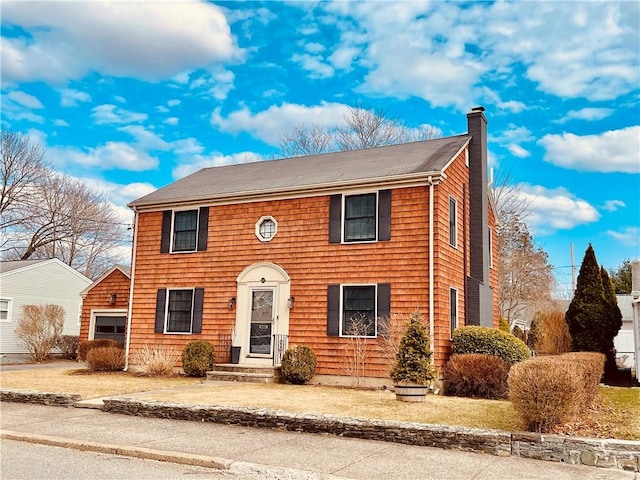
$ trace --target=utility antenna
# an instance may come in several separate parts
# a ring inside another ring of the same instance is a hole
[[[573,243],[570,243],[571,261],[571,265],[572,287],[572,298],[575,293],[576,289],[575,267],[574,254],[574,247]]]

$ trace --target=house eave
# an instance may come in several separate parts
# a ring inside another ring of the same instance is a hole
[[[198,205],[214,206],[258,202],[268,200],[281,200],[330,195],[356,189],[378,189],[405,188],[423,186],[428,186],[431,182],[437,186],[447,176],[441,171],[429,171],[400,176],[341,182],[284,188],[240,192],[220,195],[210,195],[165,201],[144,203],[133,202],[127,205],[137,212],[152,211],[176,207],[180,208]]]

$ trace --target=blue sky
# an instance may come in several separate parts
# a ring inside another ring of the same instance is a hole
[[[445,136],[466,132],[466,112],[475,105],[485,105],[488,120],[490,162],[496,170],[511,171],[533,211],[527,222],[539,245],[549,253],[561,294],[571,288],[570,244],[574,243],[578,267],[589,241],[593,244],[600,264],[615,268],[626,258],[640,258],[640,19],[638,2],[308,2],[64,2],[2,1],[2,126],[28,135],[47,149],[47,159],[57,169],[109,194],[125,223],[132,217],[125,204],[204,166],[222,165],[278,155],[280,135],[303,123],[332,127],[341,121],[348,106],[363,105],[404,120],[411,128],[429,124]]]

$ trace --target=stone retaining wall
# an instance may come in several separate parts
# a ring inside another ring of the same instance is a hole
[[[389,421],[363,420],[326,415],[295,414],[264,409],[242,407],[197,406],[182,404],[124,399],[107,399],[104,403],[104,410],[113,413],[174,419],[204,421],[227,424],[313,433],[322,433],[340,436],[492,454],[500,456],[517,456],[535,459],[608,468],[616,468],[634,472],[640,471],[640,442],[609,439],[600,439],[521,432],[508,432],[460,427]]]
[[[72,407],[77,402],[81,400],[81,395],[77,394],[57,393],[40,392],[25,390],[14,390],[0,389],[0,401],[5,401],[48,405],[65,406]]]

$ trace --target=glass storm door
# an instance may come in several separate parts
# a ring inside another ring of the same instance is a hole
[[[271,355],[273,323],[273,311],[274,289],[253,289],[251,293],[250,343],[249,348],[249,353],[256,355]]]

